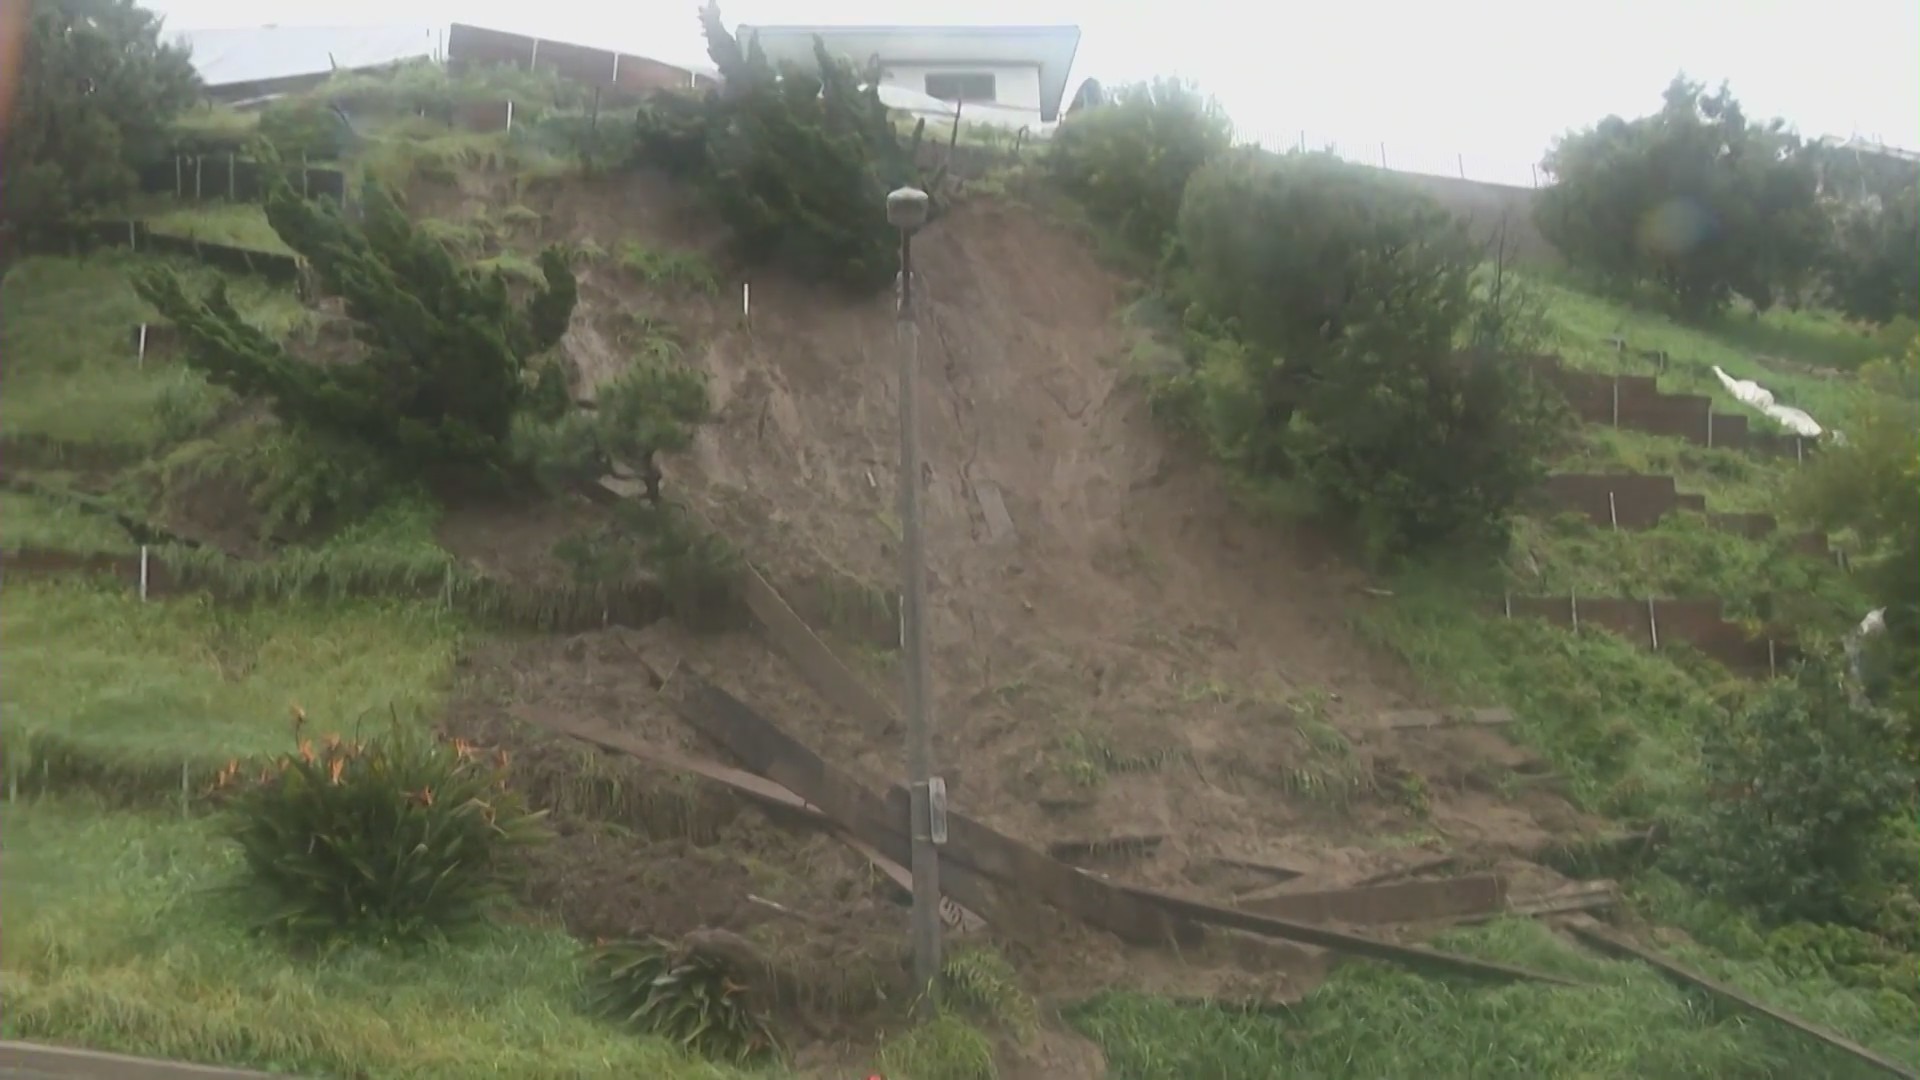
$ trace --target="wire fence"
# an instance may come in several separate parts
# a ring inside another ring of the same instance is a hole
[[[1299,151],[1328,151],[1350,162],[1401,172],[1444,177],[1511,187],[1541,187],[1546,181],[1536,162],[1501,156],[1468,153],[1425,146],[1399,146],[1383,141],[1356,142],[1350,139],[1329,139],[1308,129],[1286,130],[1267,127],[1236,127],[1236,138],[1276,152]]]

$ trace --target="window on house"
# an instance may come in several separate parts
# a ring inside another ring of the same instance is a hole
[[[925,76],[925,91],[928,95],[945,101],[992,102],[996,100],[995,76],[990,73],[930,73]]]

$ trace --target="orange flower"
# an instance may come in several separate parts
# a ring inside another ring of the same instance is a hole
[[[495,752],[495,763],[498,767],[503,769],[508,767],[510,759],[508,753],[505,748],[497,748]]]
[[[344,759],[335,757],[330,760],[329,769],[329,780],[332,785],[338,785],[341,781],[345,763]]]
[[[473,757],[477,752],[475,746],[463,738],[456,737],[450,740],[450,745],[458,757],[464,760]]]
[[[301,740],[298,747],[299,756],[306,762],[310,764],[315,761],[315,756],[312,744],[310,740]]]

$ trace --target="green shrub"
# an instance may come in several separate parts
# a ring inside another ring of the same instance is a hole
[[[225,798],[230,835],[242,850],[248,885],[271,903],[264,925],[308,942],[353,937],[384,943],[407,943],[446,936],[480,920],[510,880],[509,849],[538,839],[541,814],[529,811],[517,794],[507,788],[504,751],[489,758],[462,742],[445,743],[396,720],[384,736],[363,740],[327,736],[317,743],[301,735],[305,715],[295,708],[296,752],[281,755],[252,774],[239,762],[230,763],[215,784]]]
[[[611,473],[615,463],[627,464],[640,472],[649,502],[659,502],[662,477],[656,461],[658,453],[682,451],[691,445],[696,426],[711,419],[711,403],[702,373],[671,360],[650,356],[636,360],[632,366],[597,391],[593,409],[566,413],[551,422],[531,417],[516,430],[516,456],[559,488],[593,482]]]
[[[797,273],[865,291],[885,286],[895,276],[897,235],[887,222],[883,203],[889,189],[916,179],[911,152],[902,146],[878,93],[878,79],[869,73],[861,90],[862,76],[815,41],[816,66],[776,73],[756,45],[745,52],[722,25],[717,7],[710,2],[701,12],[710,54],[725,84],[697,99],[676,91],[661,91],[639,112],[639,158],[693,180],[727,224],[744,259],[780,264]]]
[[[1157,259],[1174,234],[1187,181],[1200,167],[1229,149],[1232,133],[1230,122],[1217,103],[1189,84],[1163,79],[1121,87],[1101,106],[1078,111],[1062,123],[1052,139],[1048,159],[1051,173],[1087,210],[1093,219],[1114,229],[1133,249]]]
[[[1519,335],[1516,299],[1501,277],[1477,281],[1481,252],[1460,223],[1431,200],[1388,175],[1322,154],[1273,155],[1251,150],[1202,167],[1189,183],[1179,218],[1188,341],[1204,344],[1178,398],[1197,420],[1217,452],[1259,476],[1298,473],[1325,508],[1356,523],[1377,556],[1459,543],[1502,543],[1507,514],[1522,493],[1537,483],[1555,426],[1549,400],[1517,364],[1485,347],[1457,357],[1462,341],[1506,348]]]
[[[640,1032],[672,1041],[688,1051],[712,1059],[742,1064],[767,1056],[776,1049],[768,1022],[751,1008],[748,987],[737,981],[728,961],[698,949],[678,948],[656,939],[612,941],[598,945],[588,953],[587,992],[592,1011]]]
[[[1703,736],[1704,804],[1676,832],[1671,870],[1712,895],[1751,909],[1773,922],[1800,920],[1870,926],[1889,897],[1886,883],[1894,880],[1895,822],[1910,813],[1915,777],[1899,752],[1899,732],[1894,718],[1852,696],[1840,665],[1815,651],[1791,679],[1771,683],[1745,710]]]
[[[310,161],[338,160],[346,151],[351,132],[343,118],[324,102],[308,98],[295,98],[273,103],[261,113],[257,133],[267,141],[284,160],[297,163],[303,156]]]

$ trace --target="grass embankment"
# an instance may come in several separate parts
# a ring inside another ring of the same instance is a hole
[[[1446,937],[1445,946],[1589,982],[1590,989],[1458,985],[1372,965],[1345,968],[1297,1007],[1278,1015],[1214,1008],[1190,1008],[1132,994],[1110,994],[1075,1012],[1075,1022],[1105,1048],[1112,1080],[1148,1080],[1193,1076],[1302,1080],[1359,1077],[1591,1078],[1860,1077],[1879,1075],[1849,1058],[1775,1025],[1721,1012],[1683,992],[1641,965],[1603,960],[1571,950],[1536,923],[1510,921]],[[1816,978],[1786,981],[1761,966],[1733,964],[1691,948],[1679,957],[1719,976],[1768,991],[1769,998],[1821,1023],[1862,1033],[1867,1041],[1896,1056],[1920,1059],[1920,1042],[1913,1029],[1877,1011],[1868,996]]]
[[[223,887],[239,880],[237,855],[198,796],[225,761],[288,749],[290,705],[301,705],[321,730],[349,730],[437,712],[466,625],[439,603],[263,599],[241,608],[190,598],[143,603],[123,585],[102,582],[14,580],[0,605],[6,792],[0,815],[6,863],[0,898],[7,917],[7,947],[0,958],[0,1029],[8,1037],[317,1075],[385,1077],[571,1077],[608,1074],[686,1078],[730,1075],[588,1017],[581,1006],[577,942],[525,913],[459,944],[402,955],[353,950],[307,957],[250,932],[251,917]],[[84,260],[30,259],[13,270],[0,297],[0,349],[10,365],[0,424],[33,453],[10,464],[55,490],[78,478],[140,497],[146,463],[206,431],[227,400],[177,361],[136,366],[126,330],[149,314],[125,282],[135,256],[113,252]],[[311,551],[257,571],[329,582],[403,564],[434,573],[449,557],[431,544],[431,518],[401,505]],[[0,548],[126,554],[138,548],[114,522],[55,496],[0,492]],[[252,282],[230,284],[260,324],[285,331],[305,318],[293,298]]]

